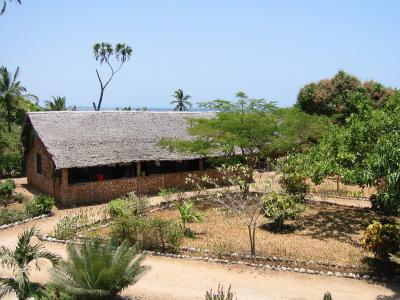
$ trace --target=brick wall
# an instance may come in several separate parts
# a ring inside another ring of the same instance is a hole
[[[64,178],[67,178],[67,174],[63,175],[63,183],[61,184],[59,194],[56,190],[56,199],[65,207],[76,205],[81,205],[105,202],[124,195],[135,190],[139,194],[147,194],[158,193],[161,188],[172,187],[181,187],[185,186],[185,180],[189,174],[206,174],[210,176],[215,176],[216,172],[215,170],[209,170],[207,171],[202,171],[186,172],[163,174],[139,177],[121,179],[107,180],[99,182],[94,182],[74,184],[65,184]]]
[[[54,195],[55,185],[53,179],[53,162],[51,158],[46,149],[41,141],[38,137],[34,137],[29,151],[26,158],[26,172],[28,183],[34,186],[43,192],[47,194]],[[36,173],[36,154],[40,154],[42,157],[42,175]]]

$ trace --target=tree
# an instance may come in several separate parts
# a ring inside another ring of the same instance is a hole
[[[188,229],[186,226],[187,223],[200,222],[203,220],[203,216],[200,212],[196,211],[194,207],[194,203],[191,201],[182,201],[184,202],[177,204],[177,208],[180,213],[181,225],[183,231],[186,235],[188,233]]]
[[[300,158],[295,156],[291,159],[299,161],[297,172],[302,172],[311,178],[317,184],[328,176],[336,175],[340,177],[342,182],[364,186],[376,186],[378,194],[371,199],[374,208],[386,214],[400,214],[400,92],[397,92],[388,98],[384,107],[376,108],[371,99],[360,94],[356,94],[352,96],[358,112],[350,115],[344,126],[334,128],[323,138],[319,144],[311,149],[309,153]]]
[[[115,74],[117,74],[125,63],[131,58],[132,53],[132,49],[127,45],[123,43],[117,43],[114,49],[111,44],[103,42],[101,43],[96,43],[93,47],[93,53],[96,61],[98,61],[101,66],[104,62],[109,68],[111,73],[107,80],[104,83],[101,78],[97,69],[96,70],[96,74],[99,81],[100,87],[100,94],[99,99],[97,105],[93,101],[93,106],[95,111],[99,111],[103,100],[104,92],[107,86],[108,86]],[[119,64],[118,68],[114,68],[110,60],[114,57]]]
[[[19,105],[25,101],[25,98],[37,98],[34,96],[26,93],[26,88],[22,86],[20,81],[16,81],[19,74],[19,66],[13,76],[3,65],[0,69],[0,104],[4,109],[6,113],[6,119],[8,127],[8,132],[11,133],[11,125],[14,119],[13,113]]]
[[[218,176],[213,177],[205,176],[199,177],[195,175],[190,176],[186,181],[199,191],[198,195],[199,201],[213,203],[219,205],[223,209],[237,216],[242,224],[247,227],[250,246],[250,253],[252,257],[256,257],[256,229],[261,216],[261,212],[263,207],[262,194],[268,194],[272,192],[273,185],[269,182],[264,185],[252,184],[252,191],[250,191],[249,173],[252,171],[245,165],[235,164],[237,165],[224,166],[217,168],[218,172]],[[211,187],[219,189],[217,191],[208,189]]]
[[[189,95],[184,95],[183,90],[181,89],[179,89],[175,91],[174,95],[171,96],[175,98],[175,100],[171,101],[170,105],[171,104],[175,105],[174,109],[172,110],[177,111],[187,111],[192,107],[192,103],[188,100],[192,97]]]
[[[84,245],[67,245],[68,261],[61,262],[59,266],[53,269],[51,273],[55,285],[61,288],[67,293],[80,299],[110,299],[110,297],[115,296],[125,288],[137,282],[147,269],[143,264],[144,256],[134,247],[130,247],[126,241],[125,241],[115,249],[111,242],[103,243],[98,240],[85,240]]]
[[[36,269],[40,269],[38,264],[40,259],[46,259],[52,262],[53,266],[57,264],[59,260],[58,256],[45,250],[40,244],[32,244],[31,241],[32,237],[39,234],[35,227],[24,231],[18,236],[18,240],[16,248],[12,250],[4,246],[0,247],[0,264],[4,267],[8,267],[13,270],[15,278],[11,278],[1,279],[0,284],[0,298],[9,293],[15,291],[19,299],[25,299],[32,295],[39,288],[38,284],[31,283],[29,279],[30,263],[35,262]]]
[[[306,112],[312,114],[332,116],[337,118],[339,124],[343,124],[345,120],[351,113],[356,112],[357,108],[353,100],[349,95],[355,93],[360,93],[364,96],[369,96],[373,100],[374,106],[378,107],[383,105],[387,101],[388,97],[394,93],[394,90],[385,87],[381,84],[371,81],[363,83],[357,78],[341,70],[332,78],[322,80],[316,83],[310,83],[301,88],[297,97],[297,101],[296,106]]]
[[[66,104],[66,97],[54,96],[52,96],[53,101],[45,101],[46,105],[45,109],[49,111],[61,111],[72,110],[76,110],[76,108],[72,106],[67,107]]]
[[[7,5],[7,1],[5,0],[3,0],[3,5],[1,10],[0,11],[0,15],[3,15],[6,9]],[[17,2],[19,4],[23,3],[20,1],[22,0],[9,0],[9,2]]]

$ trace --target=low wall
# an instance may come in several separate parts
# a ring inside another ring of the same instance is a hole
[[[130,192],[134,191],[140,194],[145,194],[158,193],[163,188],[180,187],[184,187],[186,183],[185,181],[189,174],[207,175],[212,177],[217,176],[217,170],[208,170],[206,171],[202,171],[184,172],[164,174],[152,175],[148,176],[109,180],[94,182],[75,184],[62,185],[59,192],[56,192],[56,200],[65,207],[77,205],[91,204],[105,202],[124,195]]]

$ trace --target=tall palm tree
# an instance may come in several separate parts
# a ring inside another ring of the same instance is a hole
[[[19,299],[25,299],[32,295],[39,286],[38,284],[31,283],[29,279],[30,263],[34,261],[36,268],[40,270],[39,261],[41,259],[46,259],[51,261],[54,265],[58,263],[59,257],[52,253],[45,250],[40,243],[32,244],[31,241],[32,237],[39,234],[39,232],[35,227],[24,231],[18,236],[18,240],[16,248],[12,250],[4,246],[0,247],[0,265],[3,267],[7,267],[12,268],[15,278],[0,279],[0,298],[13,291],[15,291]]]
[[[173,110],[176,111],[187,111],[192,107],[192,103],[188,101],[191,97],[190,95],[184,95],[183,90],[181,89],[179,89],[175,91],[174,95],[171,96],[175,98],[175,100],[171,101],[170,105],[171,104],[172,104],[176,105]]]
[[[23,100],[27,98],[37,98],[34,96],[26,93],[26,88],[21,85],[20,81],[16,81],[19,74],[19,66],[13,76],[3,65],[0,69],[0,106],[3,106],[6,112],[6,119],[8,126],[8,131],[11,132],[11,126],[13,119],[12,113],[14,109],[18,107]]]
[[[74,110],[74,107],[72,106],[67,107],[66,104],[66,97],[54,96],[52,96],[53,101],[45,101],[46,106],[45,107],[46,110],[51,111],[59,111]]]
[[[79,299],[109,299],[117,294],[125,288],[137,282],[148,267],[142,265],[144,257],[135,247],[131,247],[125,241],[115,249],[111,242],[103,243],[98,240],[86,240],[83,245],[76,245],[68,244],[67,249],[69,260],[63,262],[52,270],[52,277],[55,285],[63,289],[66,293]]]

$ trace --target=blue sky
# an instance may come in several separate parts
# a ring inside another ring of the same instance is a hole
[[[128,106],[168,107],[174,89],[181,88],[193,97],[193,102],[222,98],[229,99],[239,90],[245,91],[248,95],[277,101],[280,106],[289,106],[295,102],[298,90],[306,83],[329,77],[341,68],[365,80],[373,79],[393,87],[400,87],[400,20],[398,16],[400,1],[295,1],[201,1],[55,0],[22,0],[22,6],[9,2],[5,15],[0,16],[0,63],[11,69],[21,66],[21,80],[31,93],[38,95],[42,102],[52,95],[66,96],[68,103],[83,106],[91,106],[91,101],[98,98],[99,91],[95,71],[97,64],[93,59],[91,48],[94,43],[104,41],[113,43],[124,42],[134,49],[133,57],[116,76],[106,91],[103,107]],[[106,74],[107,69],[100,67],[100,71]]]

